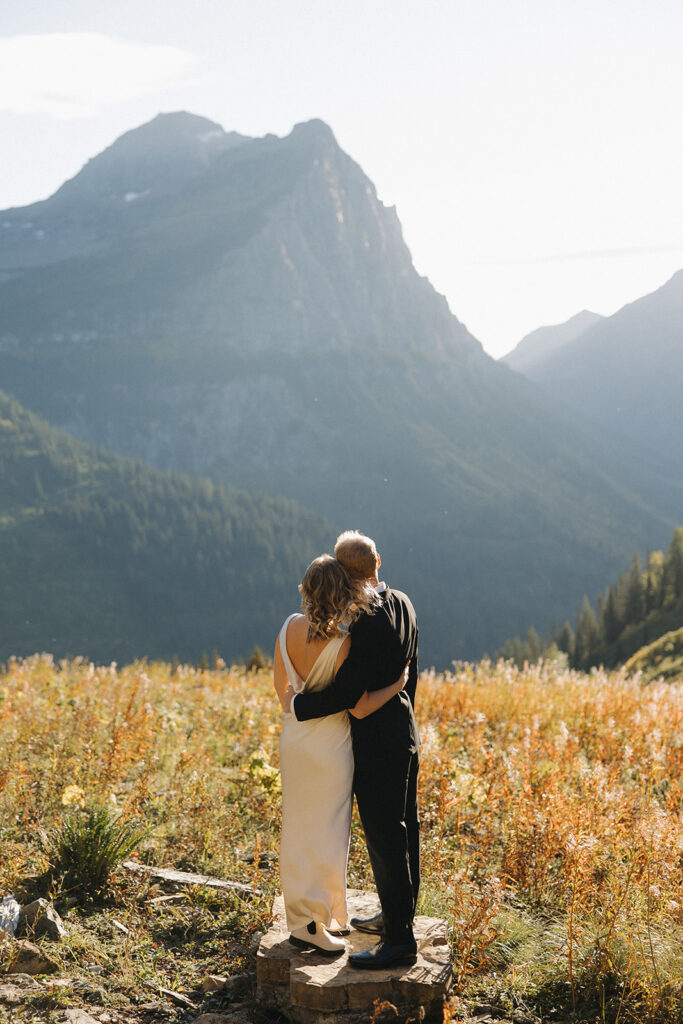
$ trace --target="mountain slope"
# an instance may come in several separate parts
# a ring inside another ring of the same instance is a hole
[[[516,366],[554,398],[562,401],[580,419],[588,420],[637,444],[644,444],[672,459],[680,471],[683,466],[683,406],[680,397],[683,392],[683,273],[682,269],[658,290],[624,307],[612,316],[590,327],[573,340],[532,363]]]
[[[642,648],[626,662],[625,667],[630,673],[640,672],[644,682],[650,682],[659,678],[669,681],[680,681],[683,677],[683,628],[665,634],[649,645]]]
[[[501,361],[518,372],[531,376],[535,367],[566,344],[575,340],[589,328],[600,322],[603,318],[598,314],[584,310],[564,323],[557,325],[541,327],[525,336],[514,349],[502,357]]]
[[[395,210],[384,207],[363,171],[339,148],[329,127],[315,120],[296,127],[288,137],[242,140],[218,153],[196,174],[126,204],[77,202],[78,217],[101,246],[21,271],[7,258],[13,277],[0,287],[0,380],[21,401],[73,435],[167,468],[179,468],[247,488],[297,498],[341,527],[358,527],[377,536],[391,583],[410,591],[421,615],[424,657],[441,664],[491,648],[541,614],[563,617],[586,590],[597,590],[634,547],[663,543],[681,487],[659,505],[634,493],[630,462],[617,450],[602,450],[523,378],[491,360],[412,263]],[[93,175],[111,147],[67,185],[70,196],[90,195],[82,175]],[[138,176],[121,164],[118,191],[139,192]],[[55,210],[59,193],[31,212],[35,223]],[[147,146],[148,125],[131,133],[140,152]],[[662,474],[658,466],[648,469],[648,485]],[[164,124],[172,135],[176,125],[170,114]]]
[[[141,133],[135,129],[126,133],[104,152],[88,162],[74,178],[68,181],[50,198],[23,208],[14,208],[3,212],[0,224],[0,281],[20,277],[26,270],[59,263],[70,258],[87,258],[110,248],[116,239],[138,230],[157,217],[166,197],[204,173],[220,154],[250,140],[236,133],[227,133],[215,122],[186,113],[159,114]]]
[[[333,528],[292,502],[255,497],[201,480],[150,470],[147,466],[89,447],[55,431],[0,391],[0,660],[45,649],[60,657],[70,652],[106,662],[144,656],[198,660],[203,652],[216,649],[227,659],[249,654],[256,643],[270,649],[285,610],[298,608],[296,585],[308,561],[328,543]]]

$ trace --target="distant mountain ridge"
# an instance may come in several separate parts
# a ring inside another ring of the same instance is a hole
[[[358,527],[377,536],[391,583],[411,592],[421,617],[425,657],[442,665],[457,657],[478,655],[549,611],[563,618],[584,592],[597,590],[634,547],[662,543],[672,525],[676,494],[665,502],[653,498],[660,466],[652,464],[647,488],[622,452],[597,450],[592,439],[522,377],[490,359],[426,279],[415,271],[394,209],[385,207],[360,167],[340,149],[328,125],[315,120],[295,127],[287,138],[237,139],[184,180],[130,200],[79,201],[63,223],[60,193],[23,211],[12,211],[3,257],[11,279],[0,285],[0,381],[18,400],[70,434],[161,467],[201,474],[252,491],[294,497],[338,527]],[[194,138],[218,130],[189,115],[169,115],[129,133],[127,145],[142,152],[163,129],[175,133],[177,117]],[[49,261],[39,265],[41,239],[31,242],[33,255],[21,270],[11,238],[17,223],[29,214],[36,230],[55,230]],[[116,144],[87,165],[96,179],[105,156],[109,181],[120,149]],[[138,180],[121,171],[117,193],[138,190]],[[78,174],[69,189],[77,196]]]
[[[589,328],[600,322],[603,318],[601,315],[585,310],[561,324],[539,328],[524,337],[513,350],[502,357],[501,361],[518,372],[527,373],[544,361],[564,345],[575,340]]]
[[[507,359],[508,363],[542,386],[554,400],[561,400],[577,418],[619,435],[634,445],[644,445],[670,459],[680,473],[683,468],[683,280],[683,269],[656,291],[625,306],[613,315],[591,326],[566,343],[522,364],[519,357]]]

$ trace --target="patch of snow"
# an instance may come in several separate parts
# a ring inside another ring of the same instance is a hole
[[[126,193],[124,196],[124,202],[131,202],[143,197],[149,194],[150,190],[149,189],[142,192],[135,192],[131,191]]]

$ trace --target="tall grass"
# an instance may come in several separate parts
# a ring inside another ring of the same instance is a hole
[[[461,995],[487,988],[546,1010],[559,1007],[613,1021],[676,1020],[683,1010],[683,826],[680,815],[683,778],[683,683],[643,683],[619,673],[576,673],[545,665],[519,670],[506,663],[483,663],[442,674],[424,673],[417,691],[422,740],[420,790],[423,838],[423,911],[445,915],[452,926],[454,967]],[[90,805],[117,805],[122,821],[139,815],[155,833],[137,846],[140,859],[250,881],[256,868],[245,863],[244,852],[277,852],[280,808],[277,763],[279,716],[269,671],[208,670],[141,663],[121,669],[38,657],[10,664],[0,678],[0,890],[10,890],[22,873],[47,867],[36,832],[56,825],[74,794]],[[356,819],[348,882],[359,887],[372,882]]]

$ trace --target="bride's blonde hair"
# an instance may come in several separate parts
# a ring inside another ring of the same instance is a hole
[[[375,592],[362,581],[353,579],[341,563],[330,554],[323,554],[312,561],[308,567],[299,586],[302,611],[309,623],[308,639],[327,639],[340,634],[343,626],[349,626],[361,612],[370,612],[378,602]]]

